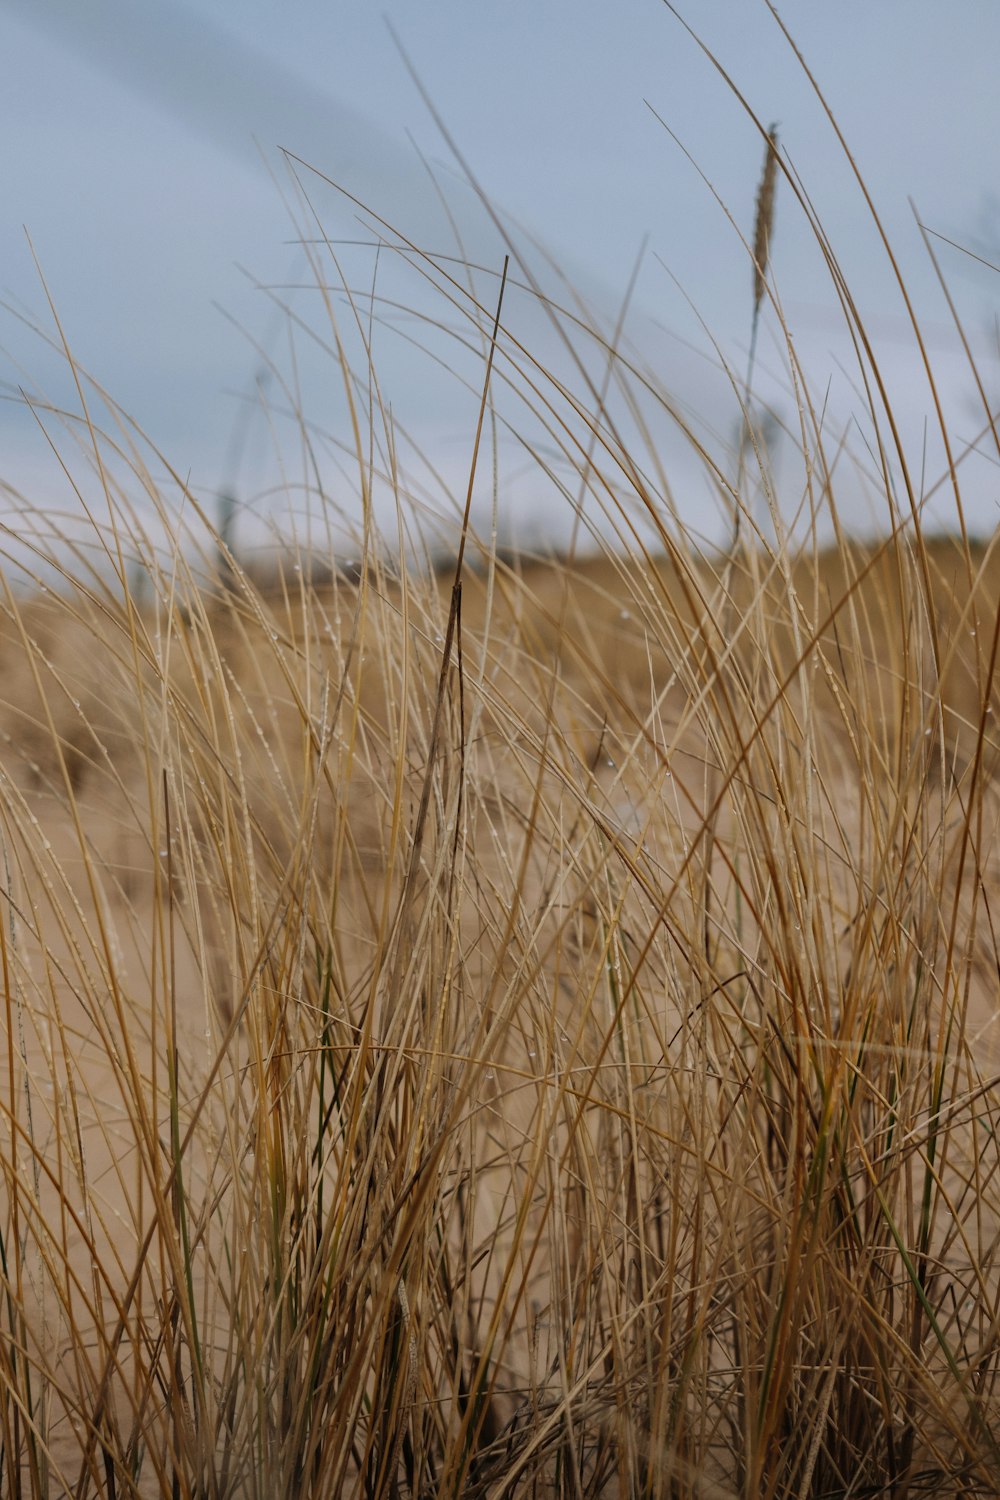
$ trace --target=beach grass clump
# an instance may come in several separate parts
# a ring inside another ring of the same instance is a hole
[[[37,541],[29,589],[6,574],[0,599],[0,1494],[22,1497],[526,1496],[819,1497],[995,1494],[1000,1464],[1000,1037],[997,1033],[1000,745],[995,723],[1000,557],[967,534],[956,477],[954,534],[930,537],[882,396],[867,415],[883,438],[882,532],[864,543],[843,534],[838,496],[850,482],[787,341],[801,442],[804,527],[760,527],[760,493],[774,482],[753,440],[733,472],[702,453],[723,521],[742,520],[724,551],[699,538],[601,400],[570,394],[457,279],[420,261],[482,352],[481,406],[470,455],[510,416],[500,386],[543,422],[585,505],[606,518],[587,554],[506,557],[460,504],[451,567],[437,573],[376,523],[372,487],[387,483],[408,517],[392,421],[369,372],[346,369],[360,520],[351,548],[289,549],[254,567],[175,475],[191,523],[185,536],[135,442],[86,413],[90,468],[77,480],[94,520],[93,552]],[[770,178],[768,235],[753,257],[756,313],[785,328],[765,280],[779,151],[764,129]],[[626,358],[572,320],[624,389],[662,395]],[[878,390],[876,357],[845,293],[860,360]],[[332,345],[357,308],[326,298]],[[534,450],[540,485],[553,474],[549,448]]]

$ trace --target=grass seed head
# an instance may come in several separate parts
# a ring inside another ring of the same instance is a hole
[[[765,159],[756,199],[753,258],[754,262],[754,313],[756,317],[764,295],[770,245],[773,233],[776,196],[778,129],[776,122],[768,129]]]

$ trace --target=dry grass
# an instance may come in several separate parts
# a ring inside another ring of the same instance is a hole
[[[996,896],[1000,744],[994,725],[1000,558],[966,538],[956,489],[956,540],[931,540],[885,478],[886,540],[869,546],[753,535],[767,465],[748,463],[737,494],[743,540],[721,560],[697,545],[598,407],[572,402],[505,336],[494,339],[504,378],[541,405],[589,493],[619,518],[625,544],[585,563],[505,564],[465,526],[454,579],[393,567],[366,508],[358,576],[312,583],[304,556],[266,584],[233,562],[216,581],[181,548],[158,560],[101,462],[107,565],[66,567],[58,590],[2,598],[0,1172],[0,1492],[14,1496],[463,1496],[836,1497],[996,1494],[1000,1464],[1000,1218]],[[837,520],[836,485],[801,370],[796,372],[812,515]],[[354,389],[361,497],[381,409],[367,373]],[[442,289],[487,336],[493,318],[442,277]],[[628,530],[628,505],[657,531],[655,556]],[[144,559],[141,595],[125,554]],[[134,452],[130,481],[153,488]]]

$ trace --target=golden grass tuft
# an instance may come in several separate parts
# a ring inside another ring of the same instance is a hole
[[[918,497],[882,476],[883,537],[863,545],[840,533],[837,464],[793,352],[810,529],[770,542],[754,528],[754,475],[736,493],[745,541],[720,557],[676,517],[651,457],[626,447],[604,407],[573,398],[444,272],[422,265],[484,352],[482,434],[504,415],[497,383],[519,392],[618,537],[587,559],[507,560],[464,519],[454,575],[439,579],[380,537],[367,498],[380,477],[407,511],[392,426],[370,370],[346,378],[362,515],[353,567],[294,552],[267,578],[233,556],[233,523],[158,553],[127,496],[144,492],[165,525],[172,512],[135,449],[118,481],[123,444],[91,425],[102,565],[52,545],[46,594],[5,583],[0,608],[0,1202],[0,1493],[17,1497],[652,1497],[837,1497],[995,1494],[1000,1462],[1000,1094],[997,1089],[1000,555],[967,537],[957,489],[955,537],[926,536]],[[757,221],[770,225],[777,159],[772,133]],[[589,334],[625,387],[636,373]],[[732,485],[705,460],[725,514]],[[753,254],[763,278],[770,227]]]

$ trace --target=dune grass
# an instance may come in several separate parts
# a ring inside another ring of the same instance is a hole
[[[350,570],[313,551],[288,554],[269,575],[240,562],[187,494],[200,547],[157,548],[128,496],[173,519],[125,423],[98,431],[94,388],[78,373],[89,473],[78,481],[100,556],[37,542],[40,588],[2,590],[0,731],[0,1173],[0,1493],[14,1497],[534,1496],[781,1497],[995,1495],[1000,1467],[1000,1179],[997,1006],[999,556],[966,534],[956,467],[954,537],[928,538],[872,349],[817,222],[858,348],[882,448],[883,539],[863,545],[841,535],[836,494],[846,479],[789,342],[803,463],[804,540],[784,531],[745,380],[737,482],[705,461],[734,540],[721,554],[701,544],[655,481],[655,457],[627,446],[598,387],[571,394],[441,267],[413,256],[483,351],[479,445],[488,450],[500,379],[542,415],[587,500],[614,520],[618,538],[587,559],[507,559],[463,517],[443,578],[380,536],[368,497],[394,433],[371,371],[346,372],[362,521]],[[605,344],[608,377],[627,397],[645,378]],[[784,326],[757,250],[753,302]],[[771,221],[779,157],[765,128]],[[564,319],[567,336],[601,347],[598,332]],[[329,297],[330,341],[346,315]]]

